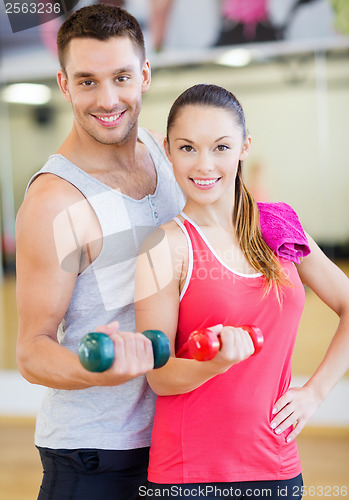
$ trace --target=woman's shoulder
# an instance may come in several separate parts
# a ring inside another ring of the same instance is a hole
[[[290,205],[284,202],[266,203],[258,203],[257,204],[259,211],[260,225],[262,236],[265,241],[272,250],[279,256],[293,261],[299,264],[300,258],[309,254],[310,250],[304,230],[296,212]]]
[[[170,248],[171,251],[174,252],[180,247],[187,245],[186,241],[186,237],[181,228],[176,221],[172,219],[168,222],[159,226],[148,236],[143,244],[142,249],[143,251],[166,245],[166,248]]]
[[[295,209],[290,205],[288,203],[279,201],[280,202],[257,202],[258,209],[260,214],[268,214],[276,215],[280,217],[287,217],[291,215],[297,215]]]
[[[186,236],[181,226],[178,222],[178,218],[177,220],[173,219],[163,225],[159,226],[159,230],[164,232],[171,246],[176,246],[180,244],[186,243]]]
[[[261,226],[262,230],[269,228],[271,231],[273,227],[280,229],[283,228],[287,230],[304,232],[297,213],[292,206],[284,202],[257,202]]]

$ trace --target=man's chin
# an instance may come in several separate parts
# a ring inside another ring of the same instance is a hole
[[[121,146],[129,140],[137,137],[138,124],[136,120],[134,123],[124,124],[124,126],[112,127],[107,128],[104,130],[96,130],[96,127],[89,127],[85,126],[80,122],[79,124],[81,129],[92,139],[102,145],[109,146]]]
[[[114,146],[123,144],[128,134],[123,134],[119,132],[116,132],[115,129],[107,131],[110,133],[99,134],[94,132],[90,132],[86,130],[87,133],[93,140],[102,145],[109,146]]]

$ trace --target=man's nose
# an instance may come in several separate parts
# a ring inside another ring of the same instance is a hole
[[[107,83],[100,86],[97,99],[97,106],[102,109],[109,111],[113,110],[119,102],[118,92],[115,86],[111,83]]]

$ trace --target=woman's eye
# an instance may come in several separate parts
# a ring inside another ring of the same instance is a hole
[[[229,149],[229,147],[225,145],[218,145],[217,148],[218,151],[224,151],[228,149]]]
[[[180,147],[180,149],[186,151],[186,152],[190,152],[194,150],[193,149],[192,146],[188,145],[184,145]]]

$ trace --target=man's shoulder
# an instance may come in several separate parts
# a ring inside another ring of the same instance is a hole
[[[17,214],[16,221],[16,227],[17,239],[23,241],[30,241],[33,245],[33,238],[40,248],[51,248],[54,241],[54,248],[62,258],[77,250],[77,240],[80,244],[86,240],[86,236],[92,231],[91,241],[97,241],[100,236],[99,226],[94,213],[84,196],[73,186],[68,182],[54,174],[46,173],[38,176],[32,184]]]
[[[139,127],[138,130],[138,136],[142,141],[142,136],[144,139],[144,134],[146,134],[152,136],[152,138],[158,145],[162,149],[163,149],[165,136],[156,131],[147,128]]]
[[[153,130],[149,130],[150,133],[155,139],[159,144],[162,148],[163,147],[165,136],[162,134],[158,133],[158,132]]]
[[[26,196],[21,207],[22,211],[27,209],[44,211],[48,215],[58,213],[68,208],[77,203],[81,202],[85,198],[79,190],[66,180],[50,172],[40,171],[36,177],[34,178],[27,191]]]

